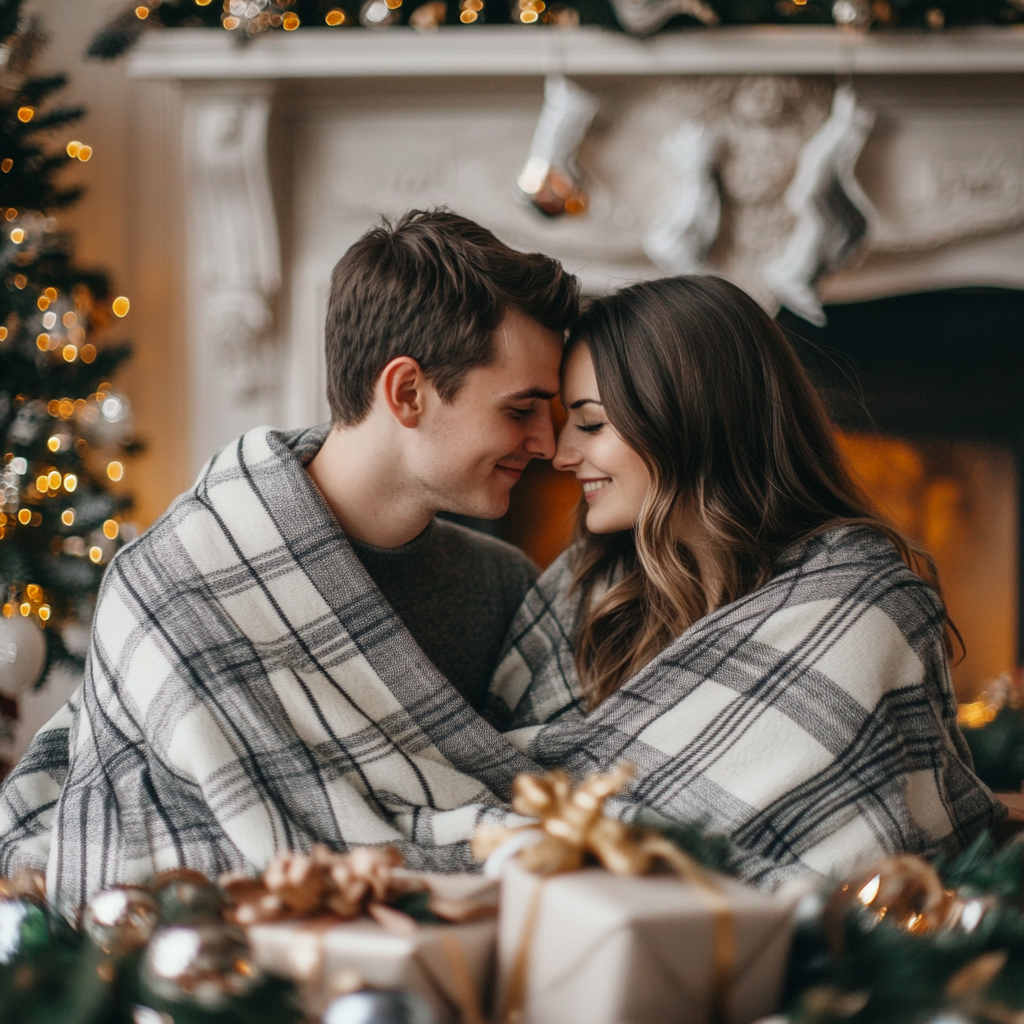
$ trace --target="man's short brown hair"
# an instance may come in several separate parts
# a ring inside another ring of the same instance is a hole
[[[375,382],[389,361],[403,355],[416,359],[444,402],[453,401],[469,369],[488,363],[493,356],[492,335],[510,307],[560,335],[573,326],[578,312],[579,282],[551,257],[517,252],[498,240],[490,231],[445,209],[408,212],[394,223],[384,219],[349,248],[333,270],[325,330],[327,393],[333,424],[353,425],[364,419],[371,407]]]

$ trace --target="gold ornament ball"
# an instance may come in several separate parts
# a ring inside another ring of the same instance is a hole
[[[246,995],[261,981],[261,973],[254,961],[244,933],[236,927],[218,922],[166,926],[159,929],[150,941],[142,969],[142,982],[144,991],[169,1002],[197,1004],[207,1009],[219,1009],[232,999]]]
[[[158,902],[149,890],[140,886],[122,885],[105,890],[95,895],[87,902],[82,916],[81,927],[94,943],[105,951],[114,955],[120,955],[143,946],[149,941],[159,923],[160,913]]]

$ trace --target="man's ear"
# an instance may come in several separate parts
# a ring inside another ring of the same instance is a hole
[[[378,385],[387,408],[401,425],[410,428],[417,426],[426,408],[426,392],[430,386],[422,369],[416,360],[407,356],[401,356],[393,359],[386,365],[380,376]]]

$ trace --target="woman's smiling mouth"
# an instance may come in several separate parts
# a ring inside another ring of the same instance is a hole
[[[612,480],[608,477],[595,480],[586,480],[582,481],[582,485],[584,494],[588,499],[593,495],[611,484]]]

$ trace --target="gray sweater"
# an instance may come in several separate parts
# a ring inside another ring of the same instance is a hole
[[[349,538],[355,554],[428,658],[477,711],[484,706],[487,689],[509,624],[539,571],[532,561],[515,546],[444,520],[436,520],[410,543],[391,549],[377,547]]]

